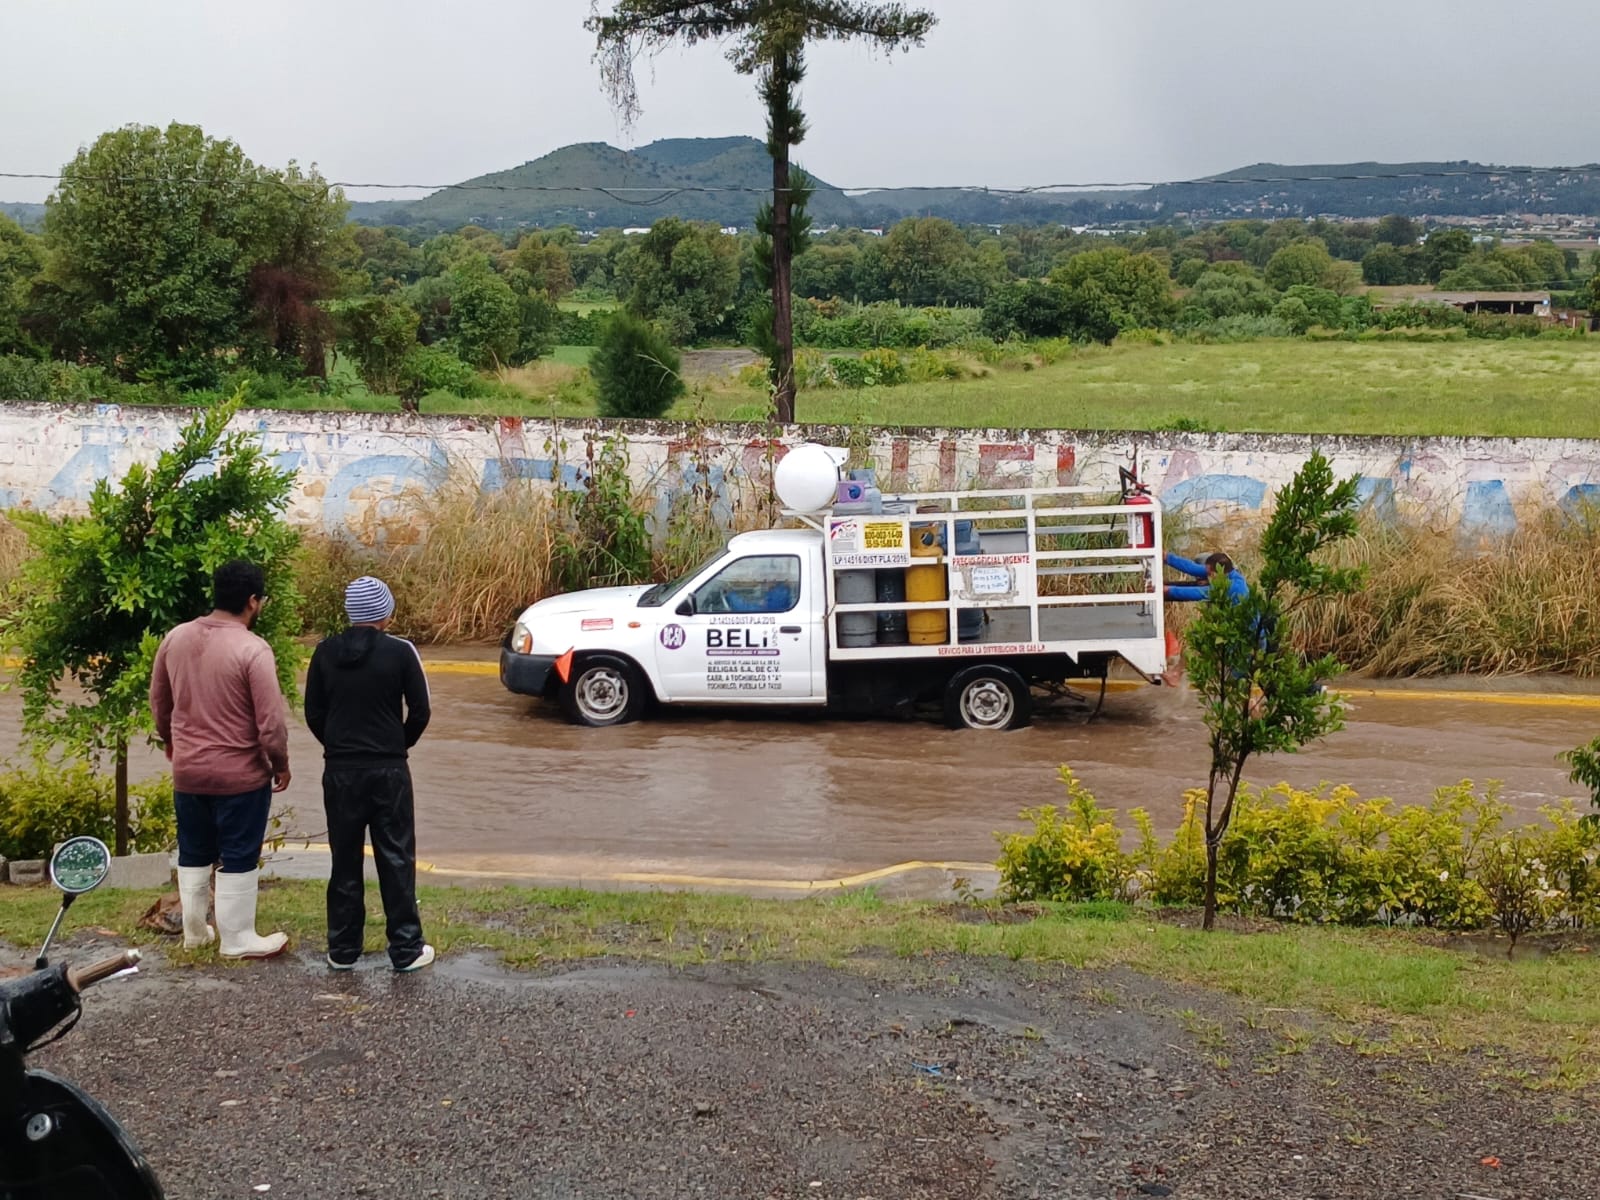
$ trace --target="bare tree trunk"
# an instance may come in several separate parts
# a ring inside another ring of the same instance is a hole
[[[116,748],[114,787],[115,795],[115,855],[122,856],[129,853],[130,825],[128,772],[128,751],[127,742],[124,738],[118,740]]]
[[[1219,847],[1208,835],[1206,842],[1207,870],[1204,897],[1204,910],[1202,927],[1203,931],[1213,931],[1216,913],[1216,886],[1218,865]]]
[[[787,119],[781,124],[776,120],[778,113],[775,104],[773,127],[775,135],[771,149],[773,166],[772,286],[774,336],[777,356],[773,364],[775,417],[779,423],[788,424],[795,422],[795,387],[791,295],[792,255],[790,241],[791,210],[789,146],[786,135]],[[788,66],[786,55],[780,51],[773,65],[773,79],[783,80]],[[787,85],[782,88],[782,107],[786,115],[793,101]]]

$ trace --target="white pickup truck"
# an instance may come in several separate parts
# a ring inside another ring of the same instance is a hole
[[[886,714],[937,702],[951,728],[1009,729],[1029,722],[1035,689],[1061,689],[1067,679],[1105,678],[1118,658],[1155,683],[1167,664],[1160,586],[1161,506],[1126,477],[1121,494],[1074,487],[885,495],[865,513],[860,502],[831,502],[790,504],[797,527],[740,534],[694,570],[669,583],[579,591],[541,600],[522,612],[501,650],[500,679],[511,692],[556,700],[574,723],[603,727],[633,720],[653,704],[827,707],[840,712]]]

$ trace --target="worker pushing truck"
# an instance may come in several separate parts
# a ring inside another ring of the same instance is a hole
[[[574,723],[605,727],[638,718],[652,704],[822,707],[844,713],[888,713],[936,703],[952,728],[1011,729],[1029,723],[1036,692],[1062,692],[1070,679],[1105,679],[1119,660],[1149,682],[1159,682],[1167,657],[1161,590],[1161,506],[1125,471],[1119,496],[1083,486],[880,495],[868,472],[843,473],[846,451],[805,444],[779,461],[773,486],[795,527],[740,534],[687,575],[660,585],[585,590],[540,600],[522,612],[502,649],[500,676],[510,691],[557,700]]]

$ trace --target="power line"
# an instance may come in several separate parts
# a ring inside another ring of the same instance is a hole
[[[813,183],[814,192],[845,194],[889,194],[951,192],[1004,196],[1027,196],[1057,193],[1165,188],[1353,182],[1373,182],[1489,178],[1493,179],[1600,174],[1600,163],[1583,166],[1528,167],[1476,167],[1463,169],[1292,175],[1235,175],[1174,180],[1132,180],[1077,183],[1052,183],[1007,187],[987,185],[934,185],[850,186]],[[732,184],[710,185],[570,185],[470,182],[439,184],[378,182],[334,180],[320,183],[326,189],[364,190],[459,191],[602,194],[622,203],[646,204],[661,203],[684,194],[771,194],[771,187]],[[71,172],[0,172],[0,178],[37,181],[81,180],[86,182],[200,184],[212,182],[193,176],[96,175]],[[287,187],[292,182],[273,177],[243,181],[248,185]],[[630,194],[650,197],[642,200],[626,199]]]

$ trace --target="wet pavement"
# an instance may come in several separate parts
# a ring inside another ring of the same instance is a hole
[[[1205,782],[1205,733],[1192,692],[1151,687],[1110,693],[1097,720],[1067,713],[1041,716],[1031,728],[1006,734],[949,731],[935,723],[668,711],[634,725],[599,731],[567,725],[554,706],[506,693],[480,653],[430,659],[435,721],[414,755],[419,855],[441,871],[505,872],[530,879],[604,881],[626,873],[784,881],[827,880],[909,861],[992,863],[995,831],[1014,829],[1019,809],[1064,798],[1055,770],[1068,762],[1104,805],[1146,807],[1160,830],[1170,830],[1181,816],[1183,791]],[[1561,704],[1535,685],[1526,704],[1479,699],[1354,694],[1347,729],[1300,755],[1259,759],[1247,773],[1256,783],[1348,783],[1362,795],[1420,803],[1443,783],[1497,779],[1515,810],[1531,818],[1539,805],[1574,792],[1555,754],[1595,736],[1600,714],[1592,696]],[[284,798],[291,832],[321,841],[320,756],[310,733],[296,720],[291,750],[295,779]],[[0,695],[0,747],[16,746],[19,699]],[[133,764],[136,778],[166,766],[150,753]]]

